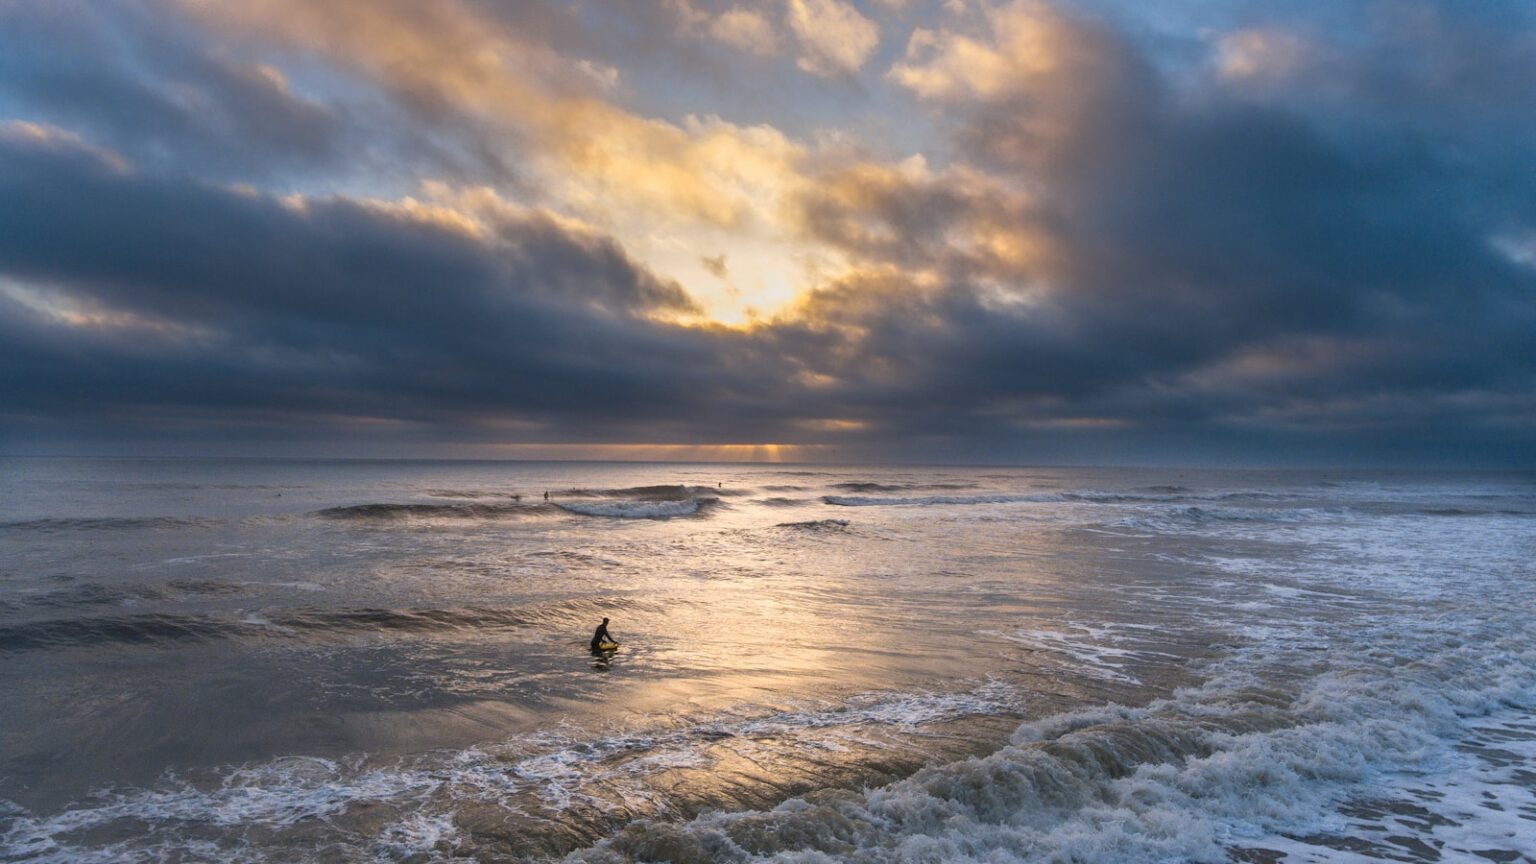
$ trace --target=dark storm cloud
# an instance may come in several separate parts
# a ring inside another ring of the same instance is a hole
[[[907,406],[935,406],[934,416],[911,410],[903,425],[956,425],[956,413],[983,427],[1012,415],[1024,425],[1056,416],[1156,427],[1163,424],[1254,430],[1310,427],[1345,436],[1451,425],[1506,424],[1527,444],[1535,431],[1527,415],[1536,379],[1536,272],[1501,253],[1490,239],[1516,226],[1529,230],[1531,181],[1492,171],[1513,145],[1503,134],[1528,122],[1514,93],[1490,106],[1484,92],[1474,127],[1419,115],[1450,85],[1394,53],[1390,70],[1355,69],[1356,87],[1377,86],[1366,117],[1339,118],[1332,99],[1256,97],[1238,87],[1193,96],[1175,91],[1137,50],[1102,23],[1052,15],[1049,22],[1064,59],[1045,73],[1019,78],[1016,88],[942,106],[971,156],[1029,186],[1028,204],[1013,220],[1020,237],[1046,237],[1051,253],[1012,272],[1013,284],[1048,283],[1050,290],[1026,292],[1018,305],[995,302],[985,281],[1010,278],[970,256],[923,254],[926,242],[994,224],[1011,205],[1005,193],[957,195],[952,181],[865,181],[863,195],[837,197],[837,186],[818,187],[804,206],[809,230],[862,256],[914,267],[914,253],[942,270],[943,289],[903,287],[904,272],[886,272],[884,291],[852,282],[814,301],[803,338],[832,333],[859,343],[841,350],[875,373],[846,384],[850,398],[880,398],[879,411],[900,415]],[[1526,69],[1533,60],[1530,34],[1481,32],[1477,40],[1425,32],[1418,62],[1453,69],[1468,83]],[[1529,165],[1536,143],[1528,138],[1516,147]]]
[[[707,398],[718,384],[697,374],[717,359],[707,339],[647,321],[647,314],[691,308],[681,290],[642,271],[610,240],[568,229],[537,213],[503,217],[482,237],[419,215],[337,198],[292,204],[179,179],[137,174],[71,142],[13,133],[0,141],[0,270],[5,273],[3,405],[12,413],[80,411],[106,416],[147,406],[218,412],[227,409],[421,420],[511,418],[540,423],[578,418],[679,421],[691,399]]]
[[[122,152],[141,165],[198,176],[257,182],[279,179],[297,182],[386,175],[404,165],[429,169],[443,177],[522,183],[502,150],[489,144],[491,132],[468,125],[453,135],[440,135],[434,127],[413,122],[412,106],[390,103],[343,76],[321,68],[299,66],[304,86],[297,85],[255,45],[211,38],[207,29],[183,18],[169,0],[129,0],[95,4],[79,0],[18,0],[0,5],[0,116],[10,115],[69,128]]]
[[[289,167],[328,161],[336,156],[344,130],[325,107],[292,94],[275,69],[222,54],[197,41],[196,31],[148,2],[100,4],[22,1],[0,5],[0,99],[11,102],[21,115],[78,129],[148,161],[178,167],[187,161],[199,173],[247,174],[273,163]]]
[[[1172,70],[1113,23],[1026,3],[1012,8],[1039,15],[1061,60],[967,94],[923,102],[953,138],[954,164],[918,170],[862,161],[819,169],[792,208],[806,239],[844,251],[855,266],[783,316],[745,331],[664,323],[692,306],[684,291],[635,262],[617,242],[534,209],[505,208],[467,228],[461,211],[335,195],[296,199],[209,182],[333,168],[375,120],[298,96],[249,58],[219,52],[132,4],[115,9],[119,22],[27,4],[0,8],[0,92],[27,117],[53,121],[124,154],[122,161],[50,127],[12,125],[0,138],[0,430],[42,437],[61,427],[132,439],[174,427],[205,435],[402,437],[429,451],[445,442],[841,443],[840,457],[1138,459],[1369,459],[1529,464],[1536,453],[1536,268],[1509,255],[1510,244],[1536,244],[1536,114],[1526,82],[1536,75],[1536,22],[1511,5],[1414,4],[1411,15],[1370,7],[1341,34],[1265,19],[1232,50],[1285,49],[1223,71],[1219,50],[1199,72]],[[433,134],[447,150],[480,146],[486,133],[448,111]],[[587,44],[569,14],[554,10],[528,31],[555,44]]]

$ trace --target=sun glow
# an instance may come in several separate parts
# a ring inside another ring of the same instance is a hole
[[[500,458],[569,460],[667,462],[724,462],[769,463],[811,461],[817,453],[826,450],[824,445],[808,444],[756,443],[692,444],[640,443],[610,444],[538,443],[506,443],[492,446],[490,450]]]

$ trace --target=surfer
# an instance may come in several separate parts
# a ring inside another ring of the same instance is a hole
[[[603,650],[600,646],[605,642],[617,648],[617,643],[608,631],[609,618],[605,617],[595,631],[591,641],[591,650],[595,652]]]

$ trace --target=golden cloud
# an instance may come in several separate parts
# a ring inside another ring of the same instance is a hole
[[[879,45],[879,28],[875,23],[860,13],[856,7],[841,0],[788,0],[789,24],[801,47],[800,68],[818,75],[850,74],[858,71]]]

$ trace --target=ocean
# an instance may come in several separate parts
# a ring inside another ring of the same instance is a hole
[[[484,462],[39,459],[0,459],[0,862],[391,862],[564,860],[574,862],[1197,862],[1536,861],[1536,474]],[[622,648],[593,656],[587,641],[603,616]]]

